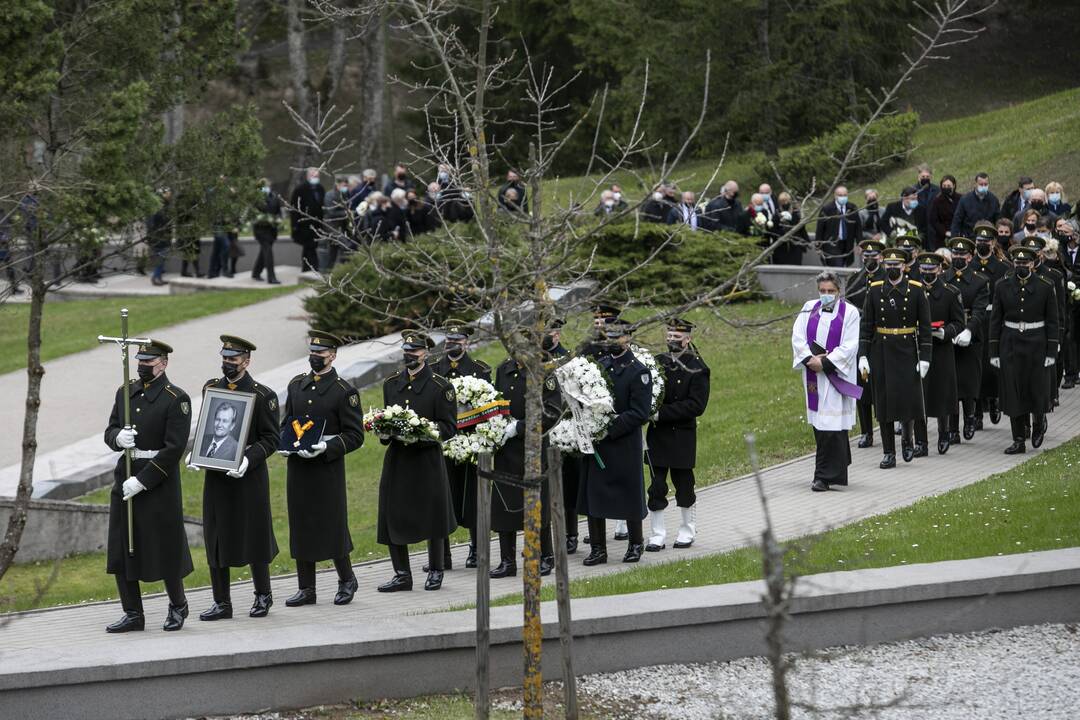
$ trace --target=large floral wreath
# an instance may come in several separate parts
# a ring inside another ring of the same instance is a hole
[[[638,361],[642,363],[649,371],[651,376],[652,382],[651,391],[652,393],[650,415],[654,415],[658,412],[663,396],[665,388],[665,378],[658,365],[653,355],[645,349],[635,345],[631,345],[631,350]]]
[[[363,420],[364,429],[375,434],[394,437],[403,442],[409,444],[419,441],[440,441],[438,426],[431,420],[419,417],[412,409],[395,404],[382,408],[373,409],[364,415]]]
[[[548,437],[552,445],[565,452],[588,454],[595,453],[593,443],[604,436],[614,416],[613,397],[609,379],[599,364],[585,357],[575,357],[554,371],[561,390],[563,399],[571,413],[571,417],[562,420],[552,428]]]
[[[479,454],[492,453],[503,445],[506,427],[514,420],[509,417],[509,401],[505,400],[492,384],[482,379],[470,376],[451,378],[455,390],[458,404],[457,429],[475,428],[473,433],[459,433],[442,445],[445,456],[459,463],[476,463]]]

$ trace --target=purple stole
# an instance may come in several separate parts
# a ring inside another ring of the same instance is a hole
[[[846,312],[847,303],[838,299],[839,306],[831,322],[827,336],[825,350],[829,353],[840,344]],[[825,374],[831,385],[844,396],[860,399],[864,388],[838,377],[834,372]],[[805,378],[807,390],[807,402],[809,410],[818,412],[819,402],[816,373],[806,367],[805,372]],[[808,347],[816,343],[818,327],[821,317],[821,304],[819,300],[811,310],[806,329]]]

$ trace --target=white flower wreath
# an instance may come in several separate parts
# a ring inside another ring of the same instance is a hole
[[[494,414],[489,416],[485,413],[485,420],[469,426],[475,429],[470,433],[459,433],[449,440],[443,443],[443,451],[445,456],[459,463],[476,463],[479,455],[485,453],[492,453],[503,445],[506,427],[513,420],[505,414]],[[487,408],[488,412],[497,412],[501,410],[487,407],[504,400],[501,395],[489,381],[470,376],[455,377],[450,380],[455,389],[459,410],[459,418],[475,410]]]

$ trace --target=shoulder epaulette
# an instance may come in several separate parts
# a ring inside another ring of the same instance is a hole
[[[1035,276],[1040,280],[1049,285],[1054,288],[1054,283],[1045,277],[1041,276]]]
[[[909,279],[908,282],[911,285],[917,287],[923,287],[923,283],[920,281],[912,279]]]
[[[451,384],[449,380],[443,376],[433,372],[432,375],[433,380],[445,387],[446,386]]]
[[[259,395],[263,396],[270,395],[275,393],[269,388],[254,382],[254,388]]]
[[[401,371],[400,370],[391,374],[391,375],[384,379],[384,384],[399,377],[401,373]]]
[[[171,385],[165,385],[164,390],[171,394],[174,398],[179,398],[180,396],[172,387]]]
[[[486,370],[490,370],[491,368],[492,367],[485,362],[480,360],[476,360],[474,361],[478,364],[477,365]]]
[[[300,381],[305,377],[306,377],[307,373],[301,373],[291,379],[289,384],[291,385],[292,383]]]
[[[216,383],[217,382],[217,378],[212,378],[205,382],[203,387],[204,389]]]
[[[951,290],[955,293],[959,295],[961,294],[961,293],[960,289],[956,286],[951,284],[947,284],[944,286]]]
[[[885,281],[883,280],[875,280],[877,281],[872,281],[869,283],[869,287],[876,287],[881,286],[883,285]]]
[[[353,386],[343,380],[339,377],[337,377],[336,380],[347,392],[351,390],[356,390]]]

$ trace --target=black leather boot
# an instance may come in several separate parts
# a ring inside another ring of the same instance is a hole
[[[963,423],[963,437],[965,440],[969,440],[973,439],[976,429],[975,417],[971,416],[965,416]]]
[[[630,542],[623,559],[623,563],[635,563],[639,562],[644,551],[644,543],[634,543]]]
[[[308,588],[301,588],[292,596],[285,601],[286,607],[295,607],[312,604],[316,604],[316,590],[313,586]]]
[[[177,631],[182,629],[185,620],[188,616],[189,612],[189,608],[187,603],[181,606],[175,606],[170,603],[168,608],[167,617],[163,627],[163,631]]]
[[[339,581],[338,590],[333,601],[335,605],[348,605],[353,599],[354,595],[358,588],[358,583],[357,579],[355,575],[344,581]]]
[[[879,469],[891,469],[896,467],[896,458],[895,453],[885,453],[882,460],[879,465]]]
[[[507,577],[515,577],[517,574],[517,569],[515,561],[503,559],[496,568],[489,571],[489,576],[494,579],[497,579]]]
[[[542,556],[540,560],[540,573],[541,577],[550,575],[554,568],[554,556]]]
[[[377,587],[377,591],[385,593],[404,591],[410,591],[414,588],[411,573],[403,572],[397,572],[391,580]]]
[[[566,544],[567,554],[571,555],[576,553],[578,548],[578,535],[568,535],[566,538]]]
[[[608,556],[605,547],[593,545],[595,546],[591,546],[591,552],[583,561],[583,565],[588,566],[592,566],[602,564],[606,564],[608,561]]]
[[[874,443],[873,433],[865,433],[861,435],[857,445],[858,448],[863,449],[872,447]]]
[[[231,619],[233,616],[233,610],[230,602],[221,602],[223,603],[214,602],[210,608],[200,613],[199,618],[202,621],[214,621],[222,619]]]
[[[1048,423],[1045,415],[1036,415],[1031,434],[1031,443],[1033,448],[1039,448],[1043,443],[1046,431],[1048,427]]]
[[[438,570],[430,570],[424,586],[424,590],[429,591],[439,590],[442,585],[444,577],[444,571]]]
[[[142,613],[131,611],[125,611],[124,616],[118,621],[107,626],[106,633],[124,633],[134,631],[143,631],[145,628],[145,617]]]
[[[1014,441],[1004,452],[1004,454],[1012,455],[1015,454],[1022,454],[1026,452],[1026,447],[1024,439],[1014,440]]]
[[[949,435],[939,435],[938,439],[937,448],[938,454],[942,455],[946,453],[949,449],[951,444],[951,439]]]
[[[255,600],[249,612],[249,617],[256,618],[266,617],[273,602],[272,593],[255,593]]]

